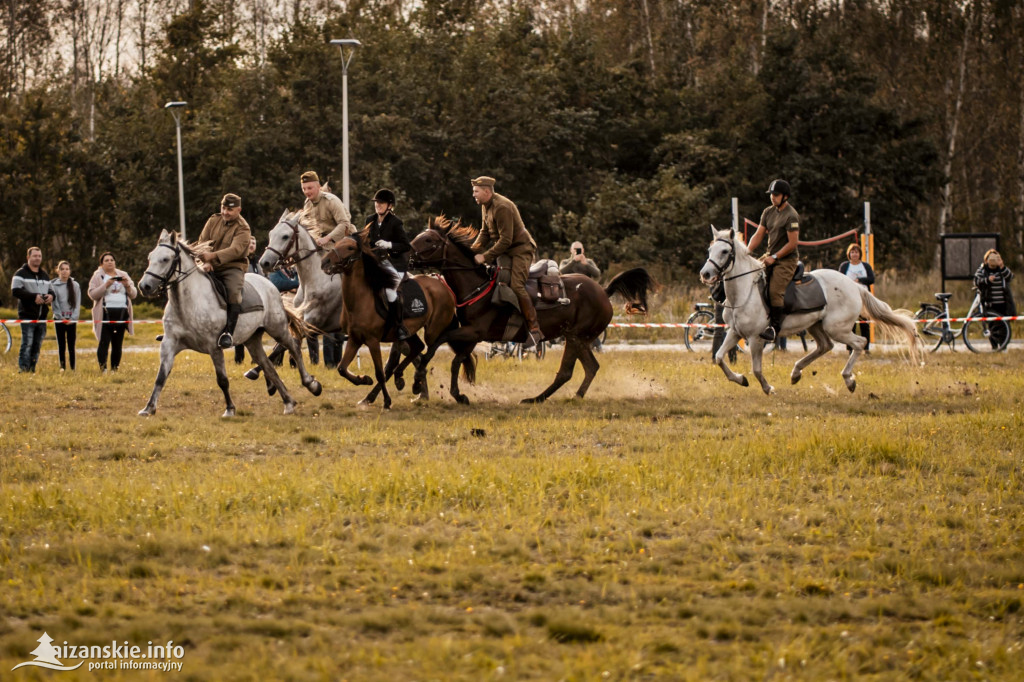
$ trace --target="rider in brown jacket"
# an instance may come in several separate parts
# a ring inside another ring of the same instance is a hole
[[[204,227],[197,241],[211,241],[211,250],[198,255],[203,262],[203,270],[210,273],[225,285],[227,300],[227,322],[218,340],[219,348],[226,349],[235,345],[232,337],[241,309],[245,273],[248,267],[247,254],[251,233],[249,225],[241,216],[241,200],[239,196],[229,193],[222,198],[220,214],[211,215]]]
[[[510,287],[516,295],[528,329],[535,342],[543,340],[532,301],[526,291],[525,285],[537,248],[536,244],[525,226],[517,208],[512,201],[494,191],[495,178],[482,176],[472,180],[474,200],[482,207],[482,227],[472,249],[476,252],[475,261],[480,264],[492,264],[501,253],[510,256],[512,261]]]

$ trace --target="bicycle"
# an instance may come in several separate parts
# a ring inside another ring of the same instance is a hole
[[[692,352],[710,352],[714,336],[715,328],[704,326],[689,326],[685,327],[684,341],[687,349]],[[705,325],[714,324],[714,305],[709,303],[695,303],[694,312],[686,320],[686,325]]]
[[[488,360],[492,358],[500,356],[508,358],[513,357],[521,361],[525,357],[535,357],[541,361],[546,355],[548,341],[543,341],[529,348],[525,348],[523,343],[508,341],[510,342],[499,342],[491,343],[490,347],[485,356]]]
[[[988,353],[1001,351],[1007,347],[1011,338],[1011,327],[1006,321],[977,319],[997,316],[986,313],[980,294],[976,294],[967,314],[968,321],[959,325],[954,324],[949,308],[950,293],[936,293],[935,298],[941,303],[941,307],[929,302],[922,302],[920,309],[915,313],[914,320],[925,322],[921,325],[921,335],[926,345],[931,346],[931,352],[936,352],[944,343],[954,350],[956,339],[961,338],[969,350],[976,353]]]
[[[0,321],[0,342],[3,346],[3,353],[9,352],[12,346],[12,336],[8,328],[4,322]]]

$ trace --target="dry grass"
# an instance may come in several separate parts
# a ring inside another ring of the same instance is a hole
[[[796,387],[785,381],[796,354],[776,354],[765,361],[777,396],[729,384],[705,358],[683,353],[604,353],[601,372],[585,402],[570,400],[566,389],[547,405],[525,408],[514,403],[548,384],[558,361],[483,361],[468,409],[440,399],[422,408],[399,398],[390,414],[353,407],[364,392],[319,369],[326,393],[317,399],[301,391],[293,370],[283,375],[302,405],[288,418],[259,385],[236,377],[231,386],[242,416],[222,421],[222,402],[206,357],[181,355],[155,418],[138,418],[157,370],[155,354],[128,354],[119,374],[100,375],[85,357],[76,375],[58,375],[54,356],[44,356],[39,375],[19,376],[14,353],[0,357],[4,396],[0,409],[0,573],[3,584],[0,671],[27,660],[44,630],[59,643],[181,643],[185,679],[727,679],[1019,679],[1024,628],[1024,505],[1021,352],[992,356],[940,354],[919,370],[881,354],[860,363],[857,395],[842,389],[839,355],[818,361]],[[140,678],[138,672],[54,672],[24,667],[4,676],[16,679]],[[436,397],[446,380],[443,355],[431,380]],[[152,327],[130,342],[151,345]]]

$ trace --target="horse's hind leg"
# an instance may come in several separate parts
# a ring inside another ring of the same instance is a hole
[[[847,387],[851,393],[855,391],[856,387],[856,379],[852,369],[866,345],[867,340],[852,331],[852,322],[849,328],[843,329],[842,332],[836,333],[832,338],[853,348],[850,354],[847,362],[842,371],[842,376]]]
[[[392,353],[387,365],[391,365],[392,360],[397,360],[394,367],[390,373],[386,370],[385,374],[389,376],[393,375],[396,388],[400,391],[403,390],[406,383],[403,376],[405,370],[409,364],[415,364],[418,368],[417,360],[425,347],[424,343],[420,339],[418,335],[414,334],[401,346],[406,350],[406,354],[404,358],[395,358],[395,345],[392,346]]]
[[[371,404],[374,400],[378,392],[383,394],[384,401],[383,408],[386,410],[390,409],[392,402],[386,386],[386,379],[380,347],[380,341],[377,339],[370,339],[367,343],[374,365],[376,384],[369,394],[359,403],[360,405]]]
[[[177,350],[173,341],[165,338],[160,347],[161,363],[151,396],[145,407],[137,413],[141,416],[148,416],[156,413],[158,399],[169,376],[173,367],[175,357]]]
[[[577,397],[583,398],[596,375],[600,366],[593,351],[593,342],[581,342],[579,343],[580,353],[580,361],[585,373],[584,379],[576,393]]]
[[[474,343],[465,342],[459,343],[449,344],[455,353],[450,369],[451,375],[449,392],[452,398],[459,404],[466,405],[470,404],[468,397],[461,393],[459,386],[458,377],[459,371],[463,364],[471,362],[470,357],[476,344]]]
[[[558,372],[552,384],[540,394],[532,398],[522,399],[521,404],[539,403],[543,402],[562,386],[571,379],[577,358],[582,354],[580,347],[584,344],[576,337],[567,337],[565,347]],[[585,391],[584,386],[588,386],[589,382],[585,379],[581,389]],[[597,364],[595,359],[593,363]]]
[[[222,417],[234,417],[236,414],[236,409],[229,392],[229,381],[225,367],[223,351],[219,348],[215,348],[210,354],[211,359],[215,368],[217,384],[221,389],[225,398],[226,408]]]
[[[796,384],[801,378],[803,369],[809,365],[819,357],[826,354],[831,351],[834,346],[833,342],[825,331],[820,321],[817,322],[808,329],[815,342],[815,348],[810,351],[807,355],[799,359],[792,370],[791,377],[791,383]]]
[[[269,356],[270,361],[277,365],[281,364],[285,350],[284,346],[278,342],[272,350]],[[262,368],[258,365],[257,365],[246,372],[243,376],[248,379],[255,380],[259,378]],[[272,396],[274,391],[269,391]],[[270,385],[268,382],[268,389]]]
[[[262,346],[261,334],[257,333],[247,341],[245,345],[249,350],[253,358],[263,370],[268,381],[280,392],[284,405],[284,414],[293,414],[296,404],[288,392],[273,363],[267,356]]]

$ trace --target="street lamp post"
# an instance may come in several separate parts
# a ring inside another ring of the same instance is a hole
[[[165,109],[169,110],[174,118],[176,124],[177,146],[177,166],[179,205],[180,228],[180,235],[182,240],[186,241],[186,232],[183,185],[182,156],[181,128],[180,123],[180,109],[186,106],[188,102],[178,101],[173,101],[165,104]]]
[[[361,45],[360,41],[353,39],[334,39],[329,42],[339,47],[341,53],[343,70],[342,74],[343,116],[343,146],[342,150],[343,176],[342,186],[343,196],[343,204],[351,211],[349,187],[349,179],[348,100],[347,77],[348,66],[355,52],[355,48]],[[350,49],[346,57],[346,48]]]

